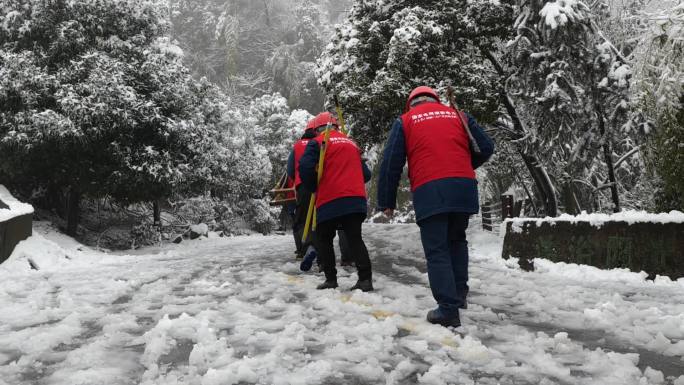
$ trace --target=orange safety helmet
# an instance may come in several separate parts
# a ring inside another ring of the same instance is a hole
[[[327,126],[329,123],[338,128],[338,122],[336,118],[329,112],[323,112],[319,114],[311,121],[312,125],[311,129],[317,130],[321,127]],[[308,129],[308,124],[307,127]]]
[[[409,96],[406,104],[405,111],[406,113],[410,109],[412,100],[420,96],[430,96],[434,98],[439,101],[440,100],[439,96],[435,90],[427,86],[419,86],[413,90]]]

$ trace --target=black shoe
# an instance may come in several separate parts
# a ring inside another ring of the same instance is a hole
[[[430,310],[427,314],[427,321],[433,324],[438,324],[445,327],[452,327],[456,328],[461,326],[460,317],[458,313],[452,317],[445,317],[441,314],[440,314],[439,310]]]
[[[340,266],[344,267],[348,266],[352,266],[355,264],[352,261],[342,260],[340,264]]]
[[[364,292],[368,292],[374,290],[371,280],[359,280],[355,285],[350,288],[350,290],[354,290],[359,289]]]
[[[317,290],[332,289],[337,288],[338,286],[337,281],[333,281],[327,280],[325,282],[317,286]]]

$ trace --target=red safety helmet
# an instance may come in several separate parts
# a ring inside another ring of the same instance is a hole
[[[322,112],[315,117],[312,121],[312,125],[311,129],[315,129],[316,130],[320,128],[328,125],[329,123],[338,128],[338,122],[336,118],[329,112]]]
[[[312,130],[315,128],[315,118],[311,118],[313,119],[308,120],[306,126],[305,131]]]
[[[439,101],[440,100],[439,96],[435,90],[429,87],[425,86],[419,86],[413,90],[409,96],[406,104],[405,111],[408,111],[410,108],[412,100],[420,96],[430,96],[434,98]]]

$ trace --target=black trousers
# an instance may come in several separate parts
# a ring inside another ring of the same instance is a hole
[[[344,231],[339,228],[337,232],[338,238],[338,242],[341,253],[341,258],[342,262],[350,262],[350,263],[354,262],[347,237]]]
[[[336,281],[337,275],[333,242],[337,229],[341,228],[344,232],[346,236],[349,250],[357,269],[359,280],[370,280],[372,277],[371,260],[370,262],[368,251],[362,237],[362,224],[365,218],[364,214],[350,214],[317,224],[317,229],[315,234],[314,243],[325,273],[326,280]]]
[[[299,254],[303,256],[311,242],[312,237],[308,236],[307,242],[302,242],[302,239],[309,205],[312,194],[302,183],[297,188],[297,203],[293,223],[293,232],[298,255]]]

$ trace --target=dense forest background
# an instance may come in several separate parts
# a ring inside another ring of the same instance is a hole
[[[375,165],[391,123],[401,112],[409,90],[425,83],[443,92],[453,85],[459,105],[477,118],[497,141],[498,154],[480,174],[482,200],[495,199],[507,191],[529,200],[526,215],[617,211],[625,209],[660,211],[684,210],[684,92],[684,6],[681,0],[533,0],[460,0],[438,1],[379,0],[168,0],[0,0],[0,183],[44,210],[39,215],[63,225],[67,232],[110,247],[126,247],[158,241],[201,221],[229,235],[250,229],[265,233],[278,227],[279,208],[270,208],[267,193],[283,172],[288,151],[310,116],[330,107],[333,93],[338,95],[354,136],[362,145]],[[408,192],[401,202],[406,219],[411,217]],[[125,232],[122,240],[110,234]]]

